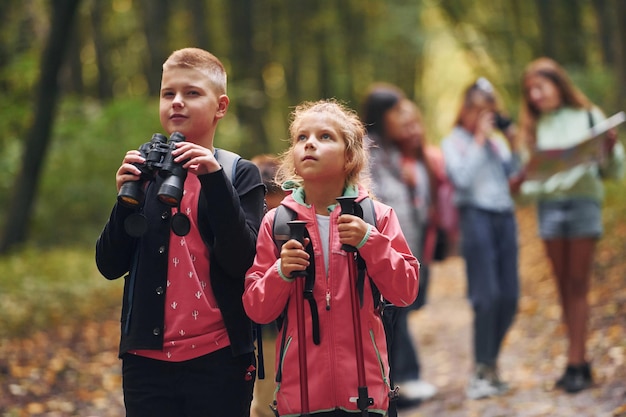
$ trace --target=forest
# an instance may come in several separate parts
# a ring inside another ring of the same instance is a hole
[[[135,149],[160,130],[158,111],[161,65],[173,50],[190,46],[208,49],[221,59],[228,71],[229,111],[218,127],[215,144],[248,158],[261,153],[279,153],[285,149],[290,111],[301,101],[335,97],[357,111],[369,85],[379,81],[397,84],[423,111],[428,141],[437,145],[453,126],[463,89],[483,76],[493,83],[507,113],[517,121],[521,99],[521,76],[527,63],[541,56],[552,57],[565,67],[577,86],[608,115],[626,109],[626,0],[27,0],[1,0],[0,5],[0,239],[0,417],[122,416],[120,367],[117,351],[122,280],[106,281],[95,268],[94,245],[116,199],[115,173],[128,149]],[[551,271],[536,231],[535,213],[530,205],[517,207],[520,237],[520,278],[522,290],[518,319],[504,348],[505,375],[518,389],[511,395],[488,402],[467,402],[464,392],[465,376],[459,373],[469,362],[469,318],[462,261],[458,255],[434,266],[429,303],[412,323],[427,362],[426,376],[440,386],[440,397],[401,417],[467,417],[504,416],[529,417],[626,417],[626,263],[623,255],[626,250],[626,180],[608,182],[603,220],[606,235],[601,239],[593,267],[589,350],[594,359],[597,385],[575,398],[547,386],[564,362],[564,333]],[[623,143],[626,131],[622,126],[619,136]]]
[[[581,89],[609,114],[626,107],[626,2],[622,0],[505,0],[483,1],[461,0],[296,0],[183,0],[176,2],[161,0],[2,0],[0,7],[3,24],[0,28],[0,149],[0,253],[27,243],[43,246],[92,242],[108,213],[114,196],[113,175],[126,150],[135,148],[160,129],[157,112],[161,64],[174,49],[190,46],[205,48],[219,57],[228,68],[230,111],[219,127],[216,144],[247,156],[284,150],[289,112],[299,101],[335,97],[357,110],[367,86],[378,80],[397,84],[423,108],[430,142],[437,143],[451,126],[461,90],[481,75],[494,83],[508,112],[516,118],[520,96],[520,76],[526,64],[538,56],[551,56],[565,66]]]

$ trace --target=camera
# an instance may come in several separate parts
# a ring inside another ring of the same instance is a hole
[[[172,151],[176,149],[176,143],[185,141],[185,136],[179,132],[173,132],[169,139],[164,135],[157,133],[153,134],[151,140],[141,145],[138,150],[146,162],[139,164],[134,164],[141,172],[139,181],[126,181],[121,187],[117,198],[119,203],[132,208],[138,207],[143,203],[145,196],[144,183],[154,178],[156,173],[164,179],[157,194],[160,201],[172,207],[178,206],[183,193],[187,170],[182,167],[185,161],[178,163],[174,162]]]
[[[511,118],[499,112],[495,113],[494,123],[497,128],[501,131],[504,132],[513,122]]]

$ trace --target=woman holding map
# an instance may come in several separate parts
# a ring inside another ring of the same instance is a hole
[[[555,150],[567,150],[553,166],[560,167],[556,172],[542,172],[540,176],[529,167],[528,178],[537,178],[523,183],[521,189],[522,195],[533,196],[537,200],[539,231],[555,276],[562,309],[562,319],[566,327],[568,339],[567,367],[555,385],[570,393],[576,393],[592,385],[592,373],[586,350],[587,329],[590,310],[587,297],[590,287],[593,260],[596,244],[603,232],[601,214],[603,194],[602,178],[618,178],[623,175],[624,151],[622,144],[617,139],[617,130],[610,129],[600,138],[593,139],[598,134],[597,129],[591,129],[606,119],[602,111],[596,106],[573,84],[565,71],[558,63],[548,58],[539,58],[528,65],[522,77],[523,99],[520,115],[520,142],[526,144],[531,156]],[[565,166],[562,159],[567,159],[570,151],[592,139],[598,142],[604,156],[593,161],[578,162]]]

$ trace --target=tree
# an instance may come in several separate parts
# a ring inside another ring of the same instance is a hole
[[[58,75],[63,63],[65,53],[69,46],[74,18],[81,0],[56,0],[52,4],[52,15],[50,32],[47,43],[42,55],[41,73],[36,96],[33,123],[27,136],[27,143],[23,154],[20,172],[16,178],[13,188],[13,194],[5,221],[5,228],[0,244],[0,253],[4,253],[14,246],[24,241],[27,233],[27,225],[31,214],[38,182],[49,143],[51,130],[55,113],[59,90],[58,81]]]
[[[98,0],[93,2],[91,12],[91,19],[93,34],[93,40],[98,70],[97,90],[99,98],[104,101],[113,98],[113,85],[111,71],[110,54],[106,52],[109,50],[109,46],[106,34],[103,28],[103,19],[108,8],[110,8],[110,1]]]
[[[158,96],[160,91],[161,77],[161,65],[167,58],[169,51],[167,46],[170,10],[168,0],[162,0],[154,1],[152,0],[142,0],[141,4],[144,28],[147,44],[147,55],[144,69],[148,85],[148,91],[151,96]]]

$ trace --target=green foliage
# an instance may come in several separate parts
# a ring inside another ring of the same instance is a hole
[[[116,198],[115,174],[128,150],[135,149],[150,139],[153,133],[162,132],[158,116],[158,99],[130,98],[116,100],[103,106],[96,101],[67,99],[61,105],[40,184],[28,239],[40,246],[88,244],[93,244],[105,223]],[[234,117],[230,116],[222,121],[223,125],[218,128],[218,139],[215,144],[238,152],[241,132]]]
[[[398,85],[422,107],[429,139],[434,144],[449,131],[462,89],[477,76],[488,76],[501,93],[506,108],[515,118],[520,99],[519,78],[525,64],[542,53],[545,41],[552,39],[564,50],[563,42],[572,43],[567,31],[570,14],[577,13],[582,35],[574,45],[586,54],[585,60],[564,62],[578,86],[609,115],[623,107],[624,98],[614,66],[605,64],[597,37],[602,23],[592,10],[592,2],[582,2],[582,7],[558,10],[548,28],[539,18],[539,5],[549,3],[502,0],[479,4],[465,0],[414,2],[408,0],[323,2],[308,0],[286,5],[274,0],[256,2],[249,20],[237,22],[236,3],[222,0],[205,3],[206,16],[194,16],[191,7],[171,10],[166,21],[150,23],[168,29],[167,49],[198,45],[216,53],[228,68],[232,111],[219,124],[215,145],[240,152],[246,158],[257,152],[279,152],[284,149],[290,108],[302,100],[334,95],[357,110],[364,92],[372,81],[387,81]],[[144,30],[145,11],[137,1],[119,0],[108,2],[82,2],[77,20],[78,24],[59,82],[63,94],[81,90],[84,97],[68,97],[61,102],[39,187],[29,234],[30,242],[42,246],[73,243],[93,243],[107,217],[115,198],[114,176],[126,150],[136,148],[160,128],[157,116],[158,101],[146,97],[148,72],[160,70],[149,33]],[[42,0],[5,1],[0,8],[7,21],[0,29],[0,127],[0,207],[6,207],[22,156],[36,92],[42,48],[49,34],[50,14],[54,4]],[[94,98],[100,81],[108,81],[114,98],[106,105]],[[196,33],[193,16],[209,22],[204,38]],[[0,224],[5,223],[4,208],[0,208]],[[99,24],[92,17],[95,12],[102,17]]]
[[[58,249],[46,251],[29,248],[0,259],[0,280],[2,288],[0,292],[0,338],[11,336],[24,336],[33,332],[64,324],[85,320],[97,320],[110,317],[121,301],[122,281],[111,282],[101,277],[95,266],[93,249]]]
[[[61,244],[94,243],[116,198],[115,175],[127,150],[136,148],[151,137],[152,133],[160,131],[157,113],[158,104],[146,99],[135,99],[117,100],[103,107],[94,102],[69,99],[63,102],[58,117],[37,197],[30,233],[31,240],[41,245]]]

